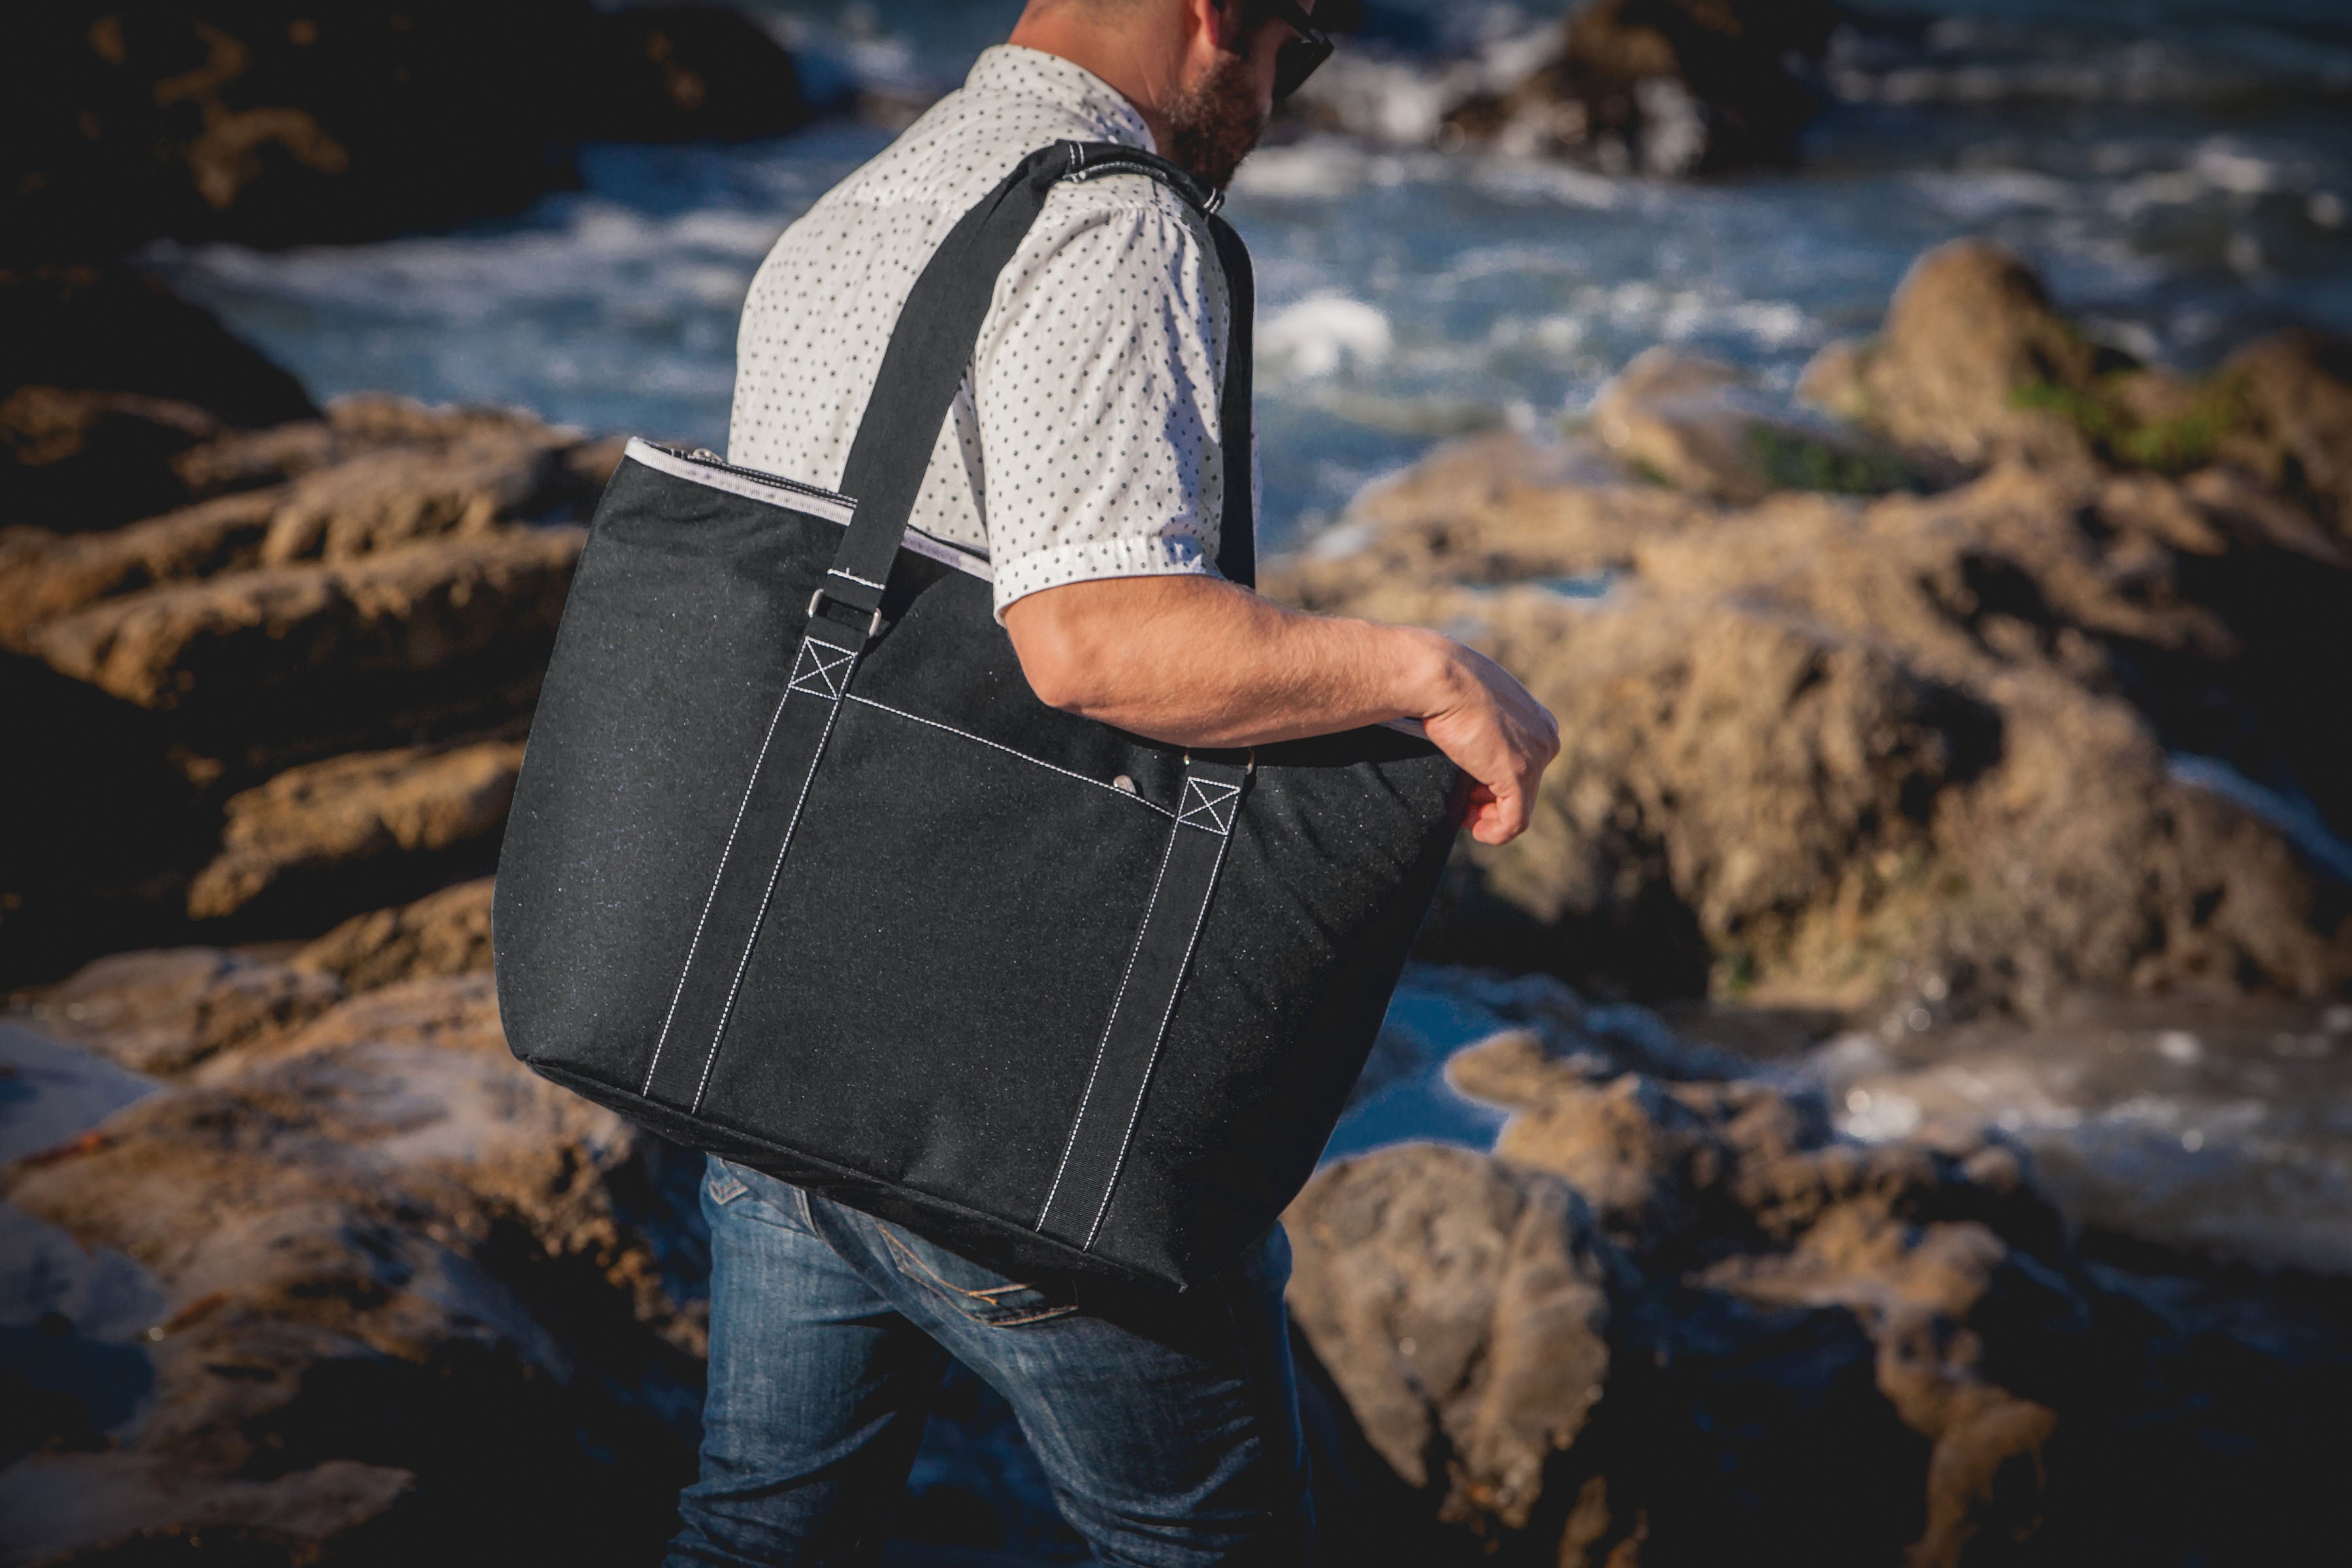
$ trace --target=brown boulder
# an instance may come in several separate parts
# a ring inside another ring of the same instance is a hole
[[[229,799],[221,852],[196,878],[187,891],[188,912],[196,920],[232,914],[282,883],[355,879],[362,886],[387,877],[387,863],[490,844],[503,826],[523,753],[521,742],[485,742],[473,744],[348,754],[296,768]]]
[[[1554,1456],[1576,1442],[1610,1373],[1609,1307],[1599,1243],[1589,1214],[1561,1182],[1460,1150],[1430,1145],[1338,1163],[1314,1180],[1284,1216],[1296,1260],[1289,1300],[1295,1320],[1338,1384],[1373,1447],[1412,1488],[1433,1496],[1440,1519],[1464,1524],[1490,1519],[1509,1531],[1526,1529]]]
[[[307,945],[289,961],[294,968],[335,976],[351,993],[372,990],[400,981],[486,970],[491,966],[490,920],[493,882],[487,877],[452,886],[411,904],[355,916]]]
[[[344,985],[332,974],[269,963],[210,947],[121,952],[94,962],[44,994],[31,1012],[44,1027],[132,1071],[160,1075],[179,1074],[220,1053],[251,1044],[309,1021],[342,999]]]
[[[0,401],[0,474],[6,475],[5,503],[12,521],[70,527],[107,522],[162,510],[186,498],[186,489],[174,470],[173,459],[196,443],[221,435],[224,426],[212,415],[192,405],[135,394],[71,390],[35,384],[19,385]]]
[[[2007,249],[1983,241],[1960,240],[1932,249],[1914,263],[1893,299],[1880,338],[1864,349],[1843,344],[1824,352],[1807,371],[1800,392],[1833,412],[1882,431],[1898,443],[1975,467],[2008,455],[2058,464],[2089,455],[2082,432],[2056,412],[2018,406],[2021,396],[2037,388],[2081,395],[2102,366],[2098,352],[2055,310],[2039,279]]]
[[[1448,110],[1444,123],[1453,136],[1496,142],[1512,152],[1585,156],[1607,170],[1680,174],[1793,163],[1797,136],[1821,110],[1821,100],[1800,75],[1804,61],[1820,62],[1842,12],[1825,0],[1775,5],[1764,0],[1587,0],[1563,25],[1556,58],[1501,93],[1480,93]]]
[[[0,1474],[0,1499],[21,1561],[157,1549],[194,1533],[302,1561],[333,1542],[403,1542],[395,1556],[456,1542],[515,1561],[652,1555],[668,1529],[673,1489],[689,1473],[698,1314],[685,1310],[681,1268],[700,1268],[688,1220],[693,1173],[617,1119],[531,1077],[506,1051],[488,974],[415,982],[345,1004],[279,1044],[214,1058],[195,1083],[142,1100],[58,1154],[19,1164],[5,1177],[7,1201],[95,1246],[120,1249],[153,1274],[170,1309],[144,1341],[154,1392],[136,1435],[101,1453],[34,1457]]]
[[[1835,1140],[1819,1106],[1756,1082],[1675,1082],[1613,1071],[1605,1042],[1549,1030],[1509,1034],[1455,1057],[1449,1074],[1467,1092],[1501,1095],[1516,1111],[1493,1154],[1412,1144],[1342,1162],[1319,1174],[1286,1216],[1297,1258],[1290,1300],[1299,1327],[1373,1448],[1440,1519],[1467,1527],[1507,1562],[1720,1563],[1744,1541],[1767,1539],[1791,1559],[1956,1564],[2032,1538],[2052,1505],[2051,1455],[2064,1384],[2046,1369],[2082,1340],[2086,1310],[2053,1215],[2025,1187],[2017,1158],[1999,1145],[1856,1147]]]
[[[1679,355],[1661,346],[1639,355],[1597,394],[1591,415],[1592,427],[1615,455],[1636,471],[1696,495],[1733,504],[1754,504],[1779,489],[1866,493],[1900,488],[1910,479],[1905,463],[1847,429],[1774,404],[1728,365]]]
[[[678,4],[612,13],[581,0],[525,0],[487,8],[438,0],[320,7],[280,0],[227,7],[173,4],[124,7],[72,0],[26,16],[1,82],[22,128],[0,163],[0,226],[17,245],[59,254],[101,254],[163,234],[269,244],[375,238],[513,210],[573,179],[569,146],[584,140],[690,140],[782,134],[811,113],[789,56],[759,24],[725,7]]]
[[[2240,416],[2237,428],[2221,443],[2221,457],[2248,468],[2266,484],[2301,501],[2334,530],[2338,541],[2352,546],[2352,341],[2315,331],[2285,332],[2242,349],[2226,361],[2217,378],[2235,399]]]

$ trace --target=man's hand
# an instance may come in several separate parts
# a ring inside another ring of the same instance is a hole
[[[1485,844],[1502,845],[1519,836],[1530,825],[1539,777],[1560,750],[1557,719],[1517,680],[1486,657],[1446,638],[1447,675],[1459,694],[1438,710],[1421,716],[1430,740],[1475,781],[1466,824],[1474,837]]]
[[[1527,829],[1540,773],[1559,751],[1557,721],[1517,680],[1485,657],[1435,632],[1297,613],[1214,577],[1185,575],[1106,579],[1070,584],[1028,595],[1008,606],[1004,622],[1034,692],[1052,706],[1175,744],[1234,749],[1338,731],[1401,718],[1423,721],[1430,740],[1475,780],[1468,826],[1484,844],[1503,844]]]

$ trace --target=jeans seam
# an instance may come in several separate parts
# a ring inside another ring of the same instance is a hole
[[[1297,1500],[1288,1488],[1276,1494],[1285,1470],[1296,1454],[1276,1454],[1273,1445],[1287,1424],[1278,1420],[1271,1404],[1275,1391],[1268,1368],[1251,1349],[1251,1339],[1241,1321],[1239,1310],[1230,1288],[1223,1293],[1225,1314],[1242,1371],[1261,1464],[1261,1507],[1269,1520],[1280,1519]],[[1303,1490],[1306,1477],[1298,1478]]]

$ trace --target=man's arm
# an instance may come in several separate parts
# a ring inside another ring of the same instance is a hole
[[[1433,631],[1309,615],[1282,607],[1221,579],[1190,574],[1110,578],[1074,583],[1026,595],[1005,608],[1003,620],[1034,691],[1051,706],[1174,744],[1223,748],[1271,743],[1407,717],[1423,721],[1433,742],[1476,781],[1468,825],[1479,841],[1500,845],[1526,830],[1539,774],[1559,751],[1557,721],[1515,679],[1479,654]]]

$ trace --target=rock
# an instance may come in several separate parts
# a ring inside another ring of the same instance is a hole
[[[2299,330],[2265,339],[2230,356],[2217,377],[2238,405],[2238,427],[2221,442],[2220,457],[2248,468],[2268,485],[2301,501],[2333,530],[2338,542],[2352,545],[2352,340],[2315,331]]]
[[[356,916],[304,947],[290,962],[295,968],[334,976],[352,993],[374,989],[400,981],[490,969],[492,880],[485,877],[450,887],[409,905]]]
[[[1823,0],[1780,5],[1742,0],[1589,0],[1569,16],[1555,58],[1502,93],[1477,93],[1449,110],[1444,123],[1454,137],[1493,142],[1510,153],[1583,155],[1612,173],[1631,169],[1667,175],[1794,163],[1797,136],[1819,112],[1822,102],[1806,68],[1819,65],[1842,12]]]
[[[651,1557],[668,1529],[674,1489],[690,1474],[702,1330],[689,1284],[703,1268],[690,1164],[603,1110],[531,1077],[505,1049],[488,974],[415,981],[343,1004],[290,1039],[213,1058],[194,1081],[126,1108],[60,1154],[18,1164],[4,1180],[9,1203],[146,1267],[166,1292],[170,1310],[146,1339],[154,1393],[135,1435],[104,1452],[33,1457],[0,1473],[0,1504],[17,1561],[122,1560],[194,1534],[284,1559],[446,1549],[452,1542],[511,1559]]]
[[[247,429],[317,416],[318,411],[298,380],[233,334],[209,311],[173,294],[152,279],[125,265],[91,262],[20,265],[0,257],[0,396],[27,384],[108,392],[190,405],[232,429]]]
[[[189,448],[227,431],[311,416],[316,412],[295,379],[231,336],[209,313],[120,266],[7,267],[0,258],[0,527],[30,526],[62,531],[103,528],[182,505],[194,494],[177,465]]]
[[[2005,248],[1966,239],[1934,249],[1916,261],[1897,293],[1879,339],[1830,345],[1801,377],[1800,395],[1843,417],[1883,434],[1919,458],[1972,469],[2000,460],[2020,460],[2053,471],[2092,463],[2180,478],[2220,461],[2246,468],[2281,496],[2332,521],[2338,511],[2352,418],[2352,351],[2318,334],[2286,334],[2241,352],[2222,371],[2201,381],[2137,363],[2117,351],[2095,344],[2053,306],[2039,279]],[[2333,476],[2306,486],[2305,471]]]
[[[307,695],[374,676],[430,673],[491,653],[544,659],[584,534],[578,527],[515,527],[340,562],[293,564],[165,585],[101,603],[36,626],[28,641],[59,670],[146,708],[248,704],[262,693]]]
[[[81,0],[23,19],[4,88],[27,133],[10,140],[0,171],[0,225],[20,247],[55,254],[100,255],[162,234],[268,244],[374,238],[511,211],[574,178],[569,147],[584,140],[683,140],[782,134],[810,115],[789,55],[758,25],[725,7],[685,5],[608,13],[583,0],[530,0],[488,8],[439,0],[315,7],[281,0],[223,8],[169,4],[124,9]]]
[[[2294,836],[2174,773],[2168,749],[2231,756],[2250,778],[2294,772],[2322,803],[2352,801],[2352,763],[2252,671],[2297,669],[2296,701],[2352,661],[2323,605],[2352,586],[2341,572],[2267,543],[2200,558],[2136,527],[2112,534],[2093,510],[2109,483],[2091,468],[2045,475],[2009,467],[1947,494],[1858,501],[1782,494],[1748,510],[1727,510],[1651,489],[1542,483],[1540,458],[1505,456],[1491,437],[1365,495],[1341,526],[1356,548],[1268,566],[1265,591],[1313,608],[1446,627],[1469,636],[1524,678],[1561,719],[1566,751],[1546,779],[1532,832],[1500,851],[1474,847],[1442,894],[1423,952],[1465,963],[1544,966],[1652,994],[1750,994],[1794,1005],[1914,1007],[1907,977],[1943,976],[1933,1015],[1983,1006],[2042,1010],[2079,985],[2325,994],[2352,978],[2346,901]],[[2222,542],[2241,527],[2205,510],[2200,486],[2147,479]],[[1546,588],[1560,581],[1613,583],[1598,601]],[[2277,715],[2250,735],[2239,712]],[[2215,709],[2217,688],[2245,706]]]
[[[57,672],[38,659],[0,651],[0,710],[13,764],[0,769],[0,822],[7,823],[5,853],[0,853],[0,986],[58,979],[94,954],[129,944],[184,941],[177,918],[185,874],[174,869],[201,840],[196,792],[154,731],[152,715]],[[0,579],[13,586],[14,574],[0,542]]]
[[[2081,397],[2104,366],[2099,351],[2056,311],[2038,278],[2005,248],[1981,241],[1960,240],[1932,249],[1914,263],[1896,292],[1879,339],[1868,347],[1837,345],[1815,360],[1801,383],[1800,393],[1834,412],[1881,431],[1897,443],[1975,468],[2005,455],[2055,464],[2088,456],[2083,433],[2055,411],[2018,406],[2021,396],[2034,389]]]
[[[571,488],[560,458],[577,439],[533,421],[483,415],[447,439],[365,451],[298,477],[273,517],[260,552],[263,563],[274,565],[304,559],[347,560],[425,539],[467,537],[485,532],[498,522],[545,511],[567,498]]]
[[[332,879],[338,900],[352,902],[357,889],[400,876],[387,862],[446,859],[447,851],[468,849],[492,855],[510,802],[524,748],[519,740],[343,755],[291,770],[230,799],[221,853],[199,873],[188,891],[188,913],[200,921],[232,914],[287,882],[316,884]]]
[[[0,441],[5,441],[11,509],[18,518],[55,519],[96,513],[110,521],[162,510],[184,498],[185,489],[173,469],[173,458],[198,441],[221,435],[225,427],[213,416],[192,405],[126,393],[78,391],[25,384],[0,402]]]
[[[2280,1296],[2266,1299],[2267,1330],[2221,1328],[2209,1289],[2179,1276],[2136,1279],[2083,1258],[2010,1145],[1977,1131],[1863,1145],[1835,1137],[1818,1100],[1759,1079],[1679,1079],[1631,1069],[1610,1035],[1584,1030],[1572,1005],[1455,1056],[1447,1072],[1458,1088],[1513,1110],[1493,1153],[1412,1143],[1344,1160],[1320,1172],[1285,1216],[1297,1259],[1289,1296],[1318,1387],[1327,1383],[1385,1471],[1340,1501],[1344,1515],[1400,1505],[1454,1527],[1450,1543],[1415,1560],[1675,1565],[1737,1562],[1768,1541],[1773,1561],[1993,1564],[2074,1560],[2112,1550],[2163,1561],[2223,1557],[2250,1512],[2269,1542],[2312,1529],[2324,1505],[2302,1490],[2306,1387],[2352,1385],[2352,1341]],[[2173,1411],[2220,1396],[2231,1405],[2205,1428],[2210,1447],[2179,1447]],[[1701,1054],[1643,1049],[1641,1060],[1716,1066]]]
[[[577,94],[578,135],[586,140],[666,142],[713,140],[738,141],[776,136],[797,129],[811,117],[811,107],[790,56],[751,15],[720,4],[651,4],[595,12],[581,37],[580,76],[561,85]]]
[[[87,531],[0,528],[0,647],[35,653],[57,673],[14,655],[0,658],[0,681],[27,714],[89,710],[73,724],[30,724],[26,732],[77,739],[52,742],[61,773],[11,780],[33,817],[55,828],[49,848],[6,867],[0,892],[45,912],[17,918],[0,901],[0,922],[39,933],[9,945],[6,981],[51,980],[106,947],[186,942],[190,883],[218,860],[198,904],[245,909],[251,867],[217,839],[228,796],[339,754],[511,739],[526,727],[583,532],[576,526],[618,459],[618,447],[509,410],[427,407],[401,398],[364,395],[336,400],[321,417],[218,435],[181,451],[173,467],[184,491],[210,498],[127,526]],[[241,935],[310,935],[321,924],[485,868],[468,838],[424,856],[396,855],[338,891],[327,877],[297,878],[310,892],[268,900]],[[80,778],[75,757],[102,739],[110,761]],[[97,782],[146,780],[143,795]]]
[[[262,544],[287,494],[283,487],[233,493],[127,526],[94,532],[60,535],[26,527],[0,531],[0,646],[26,649],[34,626],[105,599],[170,583],[185,582],[258,566]]]
[[[1660,346],[1643,353],[1601,389],[1591,408],[1592,426],[1611,449],[1635,470],[1695,494],[1735,504],[1752,504],[1781,488],[1870,494],[1902,487],[1908,478],[1904,463],[1838,426],[1776,406],[1731,367],[1711,361],[1685,358]]]
[[[208,1058],[305,1023],[342,1000],[344,985],[331,973],[268,963],[211,947],[123,952],[93,962],[46,994],[32,1013],[47,1028],[134,1072],[165,1076],[182,1073]]]
[[[1576,1442],[1608,1376],[1611,1356],[1602,1252],[1589,1214],[1561,1182],[1460,1150],[1426,1146],[1342,1163],[1316,1179],[1284,1217],[1296,1258],[1289,1298],[1294,1318],[1335,1380],[1374,1448],[1412,1489],[1433,1495],[1439,1518],[1456,1523],[1491,1517],[1511,1531],[1525,1529],[1553,1456]]]

